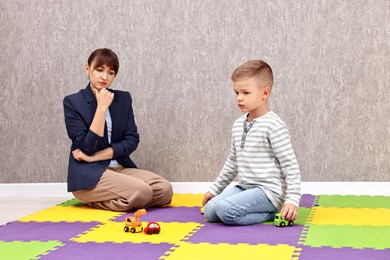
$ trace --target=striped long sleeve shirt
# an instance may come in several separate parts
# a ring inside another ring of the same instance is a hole
[[[232,129],[232,139],[230,153],[218,177],[209,190],[211,194],[216,195],[222,192],[234,179],[238,174],[239,180],[238,185],[246,189],[257,186],[263,190],[267,197],[278,210],[286,203],[290,203],[298,207],[301,198],[300,179],[300,170],[292,146],[289,133],[286,125],[272,110],[266,114],[253,120],[253,124],[246,122],[247,118],[247,114],[243,115],[234,122]]]

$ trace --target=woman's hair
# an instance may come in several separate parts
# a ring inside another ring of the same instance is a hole
[[[246,62],[237,68],[233,73],[231,77],[231,78],[233,82],[241,80],[244,80],[249,78],[256,77],[262,80],[265,80],[270,86],[268,87],[272,87],[273,83],[273,73],[271,67],[265,62],[261,60],[251,60]]]
[[[106,48],[103,48],[93,51],[88,59],[88,65],[91,66],[93,65],[93,68],[97,68],[104,65],[110,67],[115,73],[115,75],[117,75],[119,68],[119,61],[117,55],[111,50]]]

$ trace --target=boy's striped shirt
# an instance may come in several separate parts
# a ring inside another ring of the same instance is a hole
[[[272,110],[266,114],[256,119],[244,137],[244,127],[249,125],[246,114],[237,119],[233,125],[232,130],[232,142],[229,156],[218,177],[211,187],[209,191],[214,195],[221,193],[234,179],[238,174],[239,180],[239,185],[246,189],[255,186],[260,187],[265,193],[268,198],[277,209],[280,209],[284,203],[291,203],[298,207],[301,198],[300,179],[300,172],[296,157],[292,147],[289,133],[286,125]]]

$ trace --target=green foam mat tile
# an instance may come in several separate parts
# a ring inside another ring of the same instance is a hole
[[[349,247],[361,249],[367,248],[382,249],[390,248],[390,226],[382,226],[378,227],[370,226],[344,226],[322,225],[309,225],[306,237],[302,243],[307,246],[318,247],[328,246],[335,248]],[[380,216],[372,216],[376,218]]]
[[[310,208],[300,207],[298,211],[298,218],[296,219],[295,224],[300,225],[305,225],[307,221],[310,211]]]
[[[390,196],[365,196],[343,195],[321,195],[318,200],[318,204],[323,207],[338,207],[342,208],[346,207],[359,208],[390,208]]]
[[[45,242],[37,241],[23,242],[19,241],[7,242],[0,241],[0,259],[16,259],[21,260],[26,259],[38,259],[42,255],[46,254],[50,251],[64,244],[59,241],[49,241]]]
[[[68,201],[64,202],[58,205],[61,206],[67,206],[82,207],[86,205],[79,200],[75,198],[73,199],[72,199]]]

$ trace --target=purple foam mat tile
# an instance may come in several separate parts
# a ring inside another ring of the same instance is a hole
[[[316,196],[309,194],[303,194],[301,197],[300,205],[298,206],[302,207],[311,208],[313,204],[314,200]]]
[[[141,217],[141,222],[149,222],[153,221],[158,222],[189,222],[204,223],[204,216],[200,212],[200,207],[168,207],[164,208],[152,208],[146,209],[147,214]],[[135,212],[130,212],[116,218],[114,221],[119,222],[123,222],[126,217],[133,216]]]
[[[135,244],[131,243],[78,243],[70,242],[43,256],[39,259],[67,260],[70,259],[74,260],[97,259],[114,259],[118,260],[125,259],[158,259],[174,245],[166,243],[157,244],[143,243],[139,243]]]
[[[9,242],[12,241],[29,241],[33,240],[46,241],[53,240],[62,241],[67,241],[71,238],[76,236],[100,224],[100,222],[74,222],[70,223],[66,222],[17,222],[12,222],[0,228],[0,240]]]
[[[235,244],[239,243],[258,244],[268,244],[272,245],[281,244],[298,245],[299,238],[304,226],[296,225],[289,227],[275,227],[274,225],[260,224],[245,226],[230,226],[218,223],[206,223],[186,241],[196,243],[206,242],[204,243],[226,243]]]
[[[324,247],[320,247],[318,248],[303,246],[300,252],[299,259],[302,260],[310,260],[314,259],[319,260],[326,260],[330,259],[334,260],[357,259],[384,260],[390,259],[390,249],[381,250],[369,249],[340,248]]]

